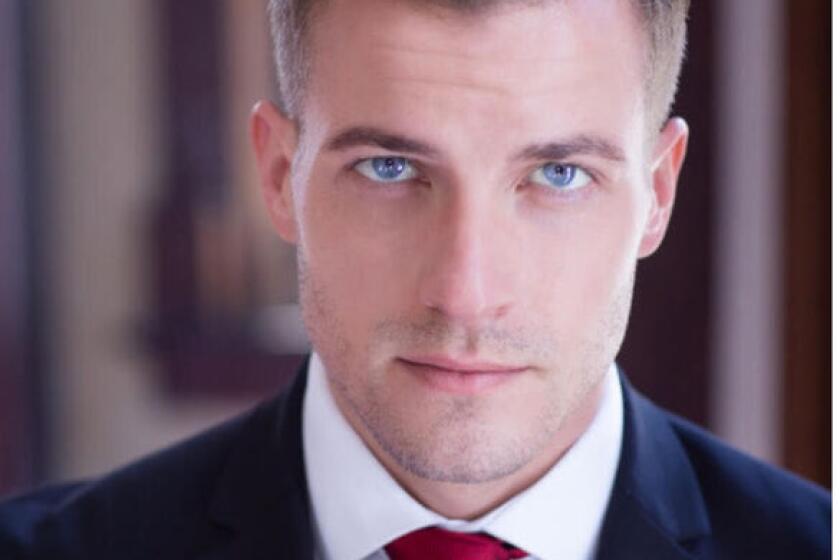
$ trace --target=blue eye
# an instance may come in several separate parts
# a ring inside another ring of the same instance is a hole
[[[590,183],[592,179],[590,175],[578,167],[573,165],[556,162],[550,162],[537,169],[530,174],[529,180],[535,183],[555,188],[559,190],[574,190],[583,187]]]
[[[404,157],[379,157],[369,158],[361,161],[354,166],[355,170],[372,181],[385,183],[405,181],[416,177],[418,173],[414,166]]]

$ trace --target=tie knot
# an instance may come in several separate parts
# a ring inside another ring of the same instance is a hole
[[[450,531],[435,527],[428,527],[407,534],[393,541],[384,548],[391,560],[505,560],[523,558],[527,557],[526,553],[485,533],[463,533]]]

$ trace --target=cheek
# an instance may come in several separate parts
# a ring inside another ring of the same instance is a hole
[[[633,276],[642,223],[640,205],[629,196],[605,196],[592,201],[586,212],[564,216],[562,222],[549,226],[542,224],[540,233],[533,235],[535,242],[529,250],[531,271],[542,271],[532,275],[531,290],[535,297],[530,299],[543,309],[551,309],[546,315],[565,324],[572,323],[582,334],[588,324],[594,328]]]
[[[303,231],[301,250],[305,252],[312,274],[317,274],[319,283],[330,291],[332,299],[346,319],[358,328],[370,317],[370,322],[389,318],[398,310],[390,308],[408,297],[407,290],[413,261],[410,256],[416,252],[420,238],[418,202],[409,196],[378,196],[372,192],[366,192],[348,181],[335,181],[333,175],[325,177],[313,176],[307,187],[302,212],[301,226]]]

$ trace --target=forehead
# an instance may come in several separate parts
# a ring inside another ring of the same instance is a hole
[[[330,0],[319,7],[310,30],[311,70],[304,110],[311,109],[327,127],[354,122],[415,129],[429,128],[442,134],[453,128],[452,134],[480,133],[488,127],[508,127],[511,138],[519,133],[540,134],[574,128],[601,129],[609,123],[631,121],[643,111],[642,93],[643,34],[627,0],[547,0],[543,2],[503,2],[490,9],[461,11],[417,1],[387,0]]]

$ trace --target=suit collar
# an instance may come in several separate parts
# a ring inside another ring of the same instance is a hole
[[[700,487],[686,452],[677,438],[665,414],[632,388],[626,378],[622,376],[625,421],[621,457],[612,496],[604,522],[598,557],[603,559],[626,558],[650,558],[665,559],[692,558],[691,552],[702,537],[710,533],[710,525]]]
[[[306,363],[304,363],[287,392],[257,408],[242,427],[240,440],[236,442],[220,475],[210,505],[210,515],[215,522],[231,531],[227,546],[219,547],[211,558],[267,558],[311,559],[313,555],[313,536],[307,484],[303,460],[303,446],[301,432],[302,405],[306,382]]]

